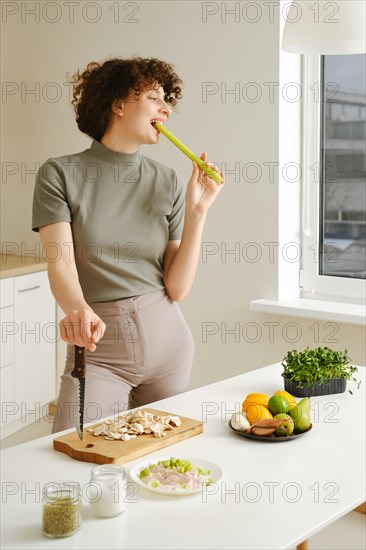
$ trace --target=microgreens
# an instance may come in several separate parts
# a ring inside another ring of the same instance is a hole
[[[354,366],[350,364],[350,359],[347,354],[347,348],[344,352],[336,351],[326,347],[320,347],[313,349],[308,348],[300,352],[296,350],[289,351],[282,361],[282,366],[284,367],[283,376],[290,380],[298,382],[298,387],[302,388],[304,383],[310,385],[323,383],[323,381],[335,378],[341,378],[354,381],[357,385],[357,390],[362,383],[352,376],[358,369]],[[352,390],[348,390],[352,395]]]

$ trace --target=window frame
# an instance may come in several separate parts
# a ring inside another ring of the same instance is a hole
[[[321,203],[320,190],[320,173],[321,159],[320,136],[322,122],[321,118],[322,86],[321,74],[322,56],[318,55],[305,55],[303,59],[303,70],[302,79],[303,83],[302,142],[302,201],[301,224],[302,259],[300,273],[300,296],[305,298],[362,304],[366,303],[366,281],[361,279],[320,275],[318,270],[320,255],[319,245],[320,241],[319,220]],[[318,90],[318,98],[315,97]]]

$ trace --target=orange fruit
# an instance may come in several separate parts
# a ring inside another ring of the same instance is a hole
[[[259,405],[254,404],[252,403],[247,406],[245,413],[247,419],[251,425],[258,421],[258,420],[267,419],[272,419],[273,417],[272,415],[266,407]]]
[[[268,408],[269,396],[265,394],[257,393],[251,393],[246,396],[245,399],[242,404],[242,409],[245,413],[246,408],[250,405],[256,405],[263,406]]]
[[[279,395],[283,396],[288,402],[291,410],[295,405],[296,407],[297,403],[294,397],[288,392],[284,390],[279,390],[275,392],[274,395]]]

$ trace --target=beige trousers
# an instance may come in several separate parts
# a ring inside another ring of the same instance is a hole
[[[150,293],[121,300],[89,304],[106,325],[106,330],[95,352],[87,352],[86,381],[84,413],[84,423],[95,422],[107,416],[113,416],[127,409],[147,404],[185,391],[188,387],[194,355],[194,342],[191,332],[177,303],[171,300],[164,289]],[[61,383],[52,433],[73,427],[78,416],[75,388],[77,382],[71,375],[74,365],[74,346],[68,343],[65,370],[61,378]]]

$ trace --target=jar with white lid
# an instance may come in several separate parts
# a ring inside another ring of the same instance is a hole
[[[105,518],[118,516],[126,510],[126,473],[122,466],[114,464],[105,464],[94,467],[91,471],[91,475],[89,485],[89,501],[91,510],[94,515]]]

